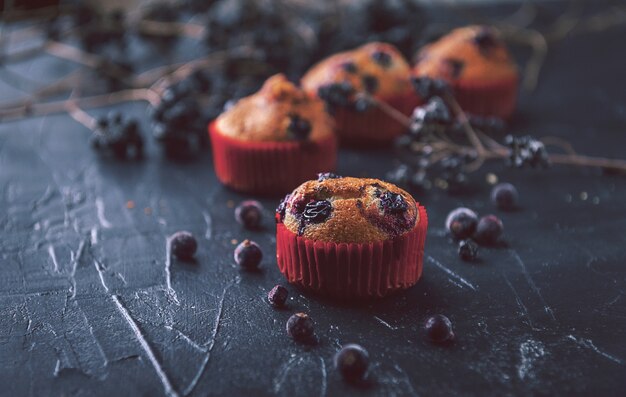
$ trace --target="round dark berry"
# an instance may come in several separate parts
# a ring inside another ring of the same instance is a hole
[[[474,41],[477,45],[483,49],[487,49],[492,47],[497,44],[497,40],[496,35],[493,29],[486,26],[482,26],[478,31],[474,37]]]
[[[476,229],[478,220],[476,213],[468,208],[460,207],[450,212],[447,217],[445,224],[446,228],[453,237],[457,239],[464,239],[470,237]]]
[[[280,202],[276,209],[276,221],[278,222],[282,222],[285,216],[286,212],[286,208],[287,204],[291,197],[291,194],[287,194]]]
[[[408,209],[408,205],[406,201],[402,195],[390,192],[386,192],[380,196],[380,206],[382,210],[386,212],[395,214],[400,213],[404,213]]]
[[[392,60],[391,55],[386,52],[382,51],[377,51],[372,54],[372,59],[378,64],[384,68],[386,68],[390,66],[392,62]]]
[[[170,243],[171,253],[176,257],[182,260],[191,260],[197,250],[198,245],[196,240],[192,233],[185,231],[180,231],[173,234],[170,238]]]
[[[296,114],[290,114],[290,122],[288,126],[287,131],[291,137],[292,137],[296,140],[306,140],[310,133],[312,128],[310,122]]]
[[[351,74],[357,73],[358,70],[356,64],[353,63],[353,62],[347,61],[349,62],[346,62],[341,65],[342,69],[348,73],[352,73]]]
[[[446,94],[450,92],[450,88],[449,84],[445,81],[441,79],[434,79],[427,77],[413,77],[411,80],[412,85],[419,96],[424,99],[428,99],[434,96],[441,96]]]
[[[366,92],[370,93],[370,94],[375,92],[378,88],[379,83],[377,78],[375,76],[369,75],[364,75],[362,78],[362,82]]]
[[[476,227],[476,231],[474,237],[479,243],[488,245],[496,243],[499,239],[502,234],[503,230],[503,224],[501,220],[494,215],[486,215],[480,219]]]
[[[493,187],[491,194],[491,200],[499,209],[506,210],[511,210],[515,208],[517,204],[518,198],[518,192],[516,188],[512,184],[508,183],[501,183]]]
[[[323,222],[331,215],[332,209],[332,204],[327,200],[316,201],[307,203],[304,209],[303,217],[307,222],[312,223],[319,223]]]
[[[237,246],[234,252],[234,259],[237,264],[244,268],[249,269],[254,269],[258,267],[262,259],[263,255],[261,250],[258,244],[252,241],[246,239],[241,243]]]
[[[248,229],[257,229],[261,226],[263,208],[261,204],[255,200],[246,200],[241,203],[236,207],[235,212],[235,217],[236,221]]]
[[[368,369],[369,363],[369,354],[362,346],[355,344],[349,344],[342,347],[340,351],[335,354],[334,361],[335,369],[339,371],[346,380],[351,381],[357,381],[363,379]]]
[[[318,173],[318,182],[321,182],[328,179],[339,179],[343,177],[341,176],[331,172],[327,172],[325,173]]]
[[[314,333],[314,323],[308,315],[304,313],[296,313],[289,318],[286,324],[286,328],[288,335],[297,341],[305,341],[309,340],[313,337]]]
[[[282,307],[285,305],[288,295],[288,290],[284,287],[280,285],[276,285],[268,294],[268,300],[273,306],[278,307]]]
[[[471,238],[466,240],[460,240],[458,247],[458,253],[460,258],[465,261],[471,261],[475,260],[478,252],[478,246]]]
[[[454,335],[451,321],[444,315],[438,314],[432,316],[427,319],[424,326],[427,336],[432,342],[439,343],[450,341],[454,339]]]

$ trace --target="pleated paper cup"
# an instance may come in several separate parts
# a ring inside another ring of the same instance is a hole
[[[416,284],[422,274],[424,249],[428,220],[425,208],[418,205],[419,219],[414,228],[403,235],[389,240],[366,243],[340,243],[316,241],[297,236],[282,223],[277,223],[277,265],[288,281],[314,293],[339,299],[352,300],[382,297],[394,292],[408,288]]]

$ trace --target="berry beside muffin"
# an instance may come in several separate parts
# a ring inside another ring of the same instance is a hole
[[[415,284],[421,275],[425,240],[428,221],[425,208],[419,205],[408,193],[394,185],[375,179],[340,177],[333,174],[320,174],[319,179],[306,182],[298,187],[281,202],[276,212],[277,230],[277,262],[280,270],[290,282],[323,295],[347,299],[380,297]]]
[[[287,80],[284,75],[278,74],[268,79],[259,92],[240,100],[216,119],[209,127],[212,144],[214,166],[218,179],[224,184],[238,191],[249,193],[266,194],[284,194],[299,184],[315,176],[319,171],[335,169],[337,152],[336,138],[334,134],[332,120],[325,111],[323,101],[310,97],[303,91]]]
[[[470,26],[456,29],[434,42],[424,47],[419,51],[413,71],[416,77],[425,77],[447,81],[454,90],[454,94],[460,105],[466,111],[476,115],[508,118],[514,112],[518,90],[518,70],[496,29],[486,26]]]
[[[302,86],[307,93],[325,100],[336,122],[336,130],[341,143],[353,146],[374,146],[388,143],[405,132],[406,127],[358,94],[368,94],[377,100],[382,101],[408,116],[419,103],[419,99],[412,89],[410,82],[411,69],[408,63],[394,46],[385,43],[373,42],[349,51],[336,54],[313,66],[302,79]]]

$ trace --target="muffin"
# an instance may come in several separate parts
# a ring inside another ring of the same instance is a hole
[[[476,115],[509,118],[515,107],[518,90],[518,71],[497,31],[493,28],[485,26],[471,26],[456,29],[435,42],[422,48],[417,56],[417,61],[413,70],[415,77],[426,77],[445,80],[450,84],[461,107],[466,111]]]
[[[303,182],[313,177],[322,170],[332,170],[336,167],[337,146],[332,120],[324,110],[324,103],[319,99],[310,97],[302,90],[287,80],[284,75],[278,74],[268,79],[259,92],[240,100],[209,125],[209,133],[211,138],[215,171],[220,182],[239,192],[262,194],[284,194]]]
[[[402,113],[408,116],[419,103],[410,83],[410,66],[396,48],[389,44],[373,42],[353,50],[336,54],[313,66],[302,79],[302,87],[310,95],[325,99],[336,122],[336,131],[341,143],[353,146],[374,146],[388,143],[405,132],[406,127],[383,111],[364,100],[357,100],[360,94],[368,94],[381,101],[385,102]]]
[[[408,193],[392,184],[375,179],[340,177],[333,174],[320,174],[318,180],[306,181],[285,198],[276,210],[277,233],[277,265],[289,282],[323,295],[345,299],[358,299],[384,296],[392,292],[410,287],[418,281],[422,273],[423,255],[428,220],[425,208],[419,205]]]

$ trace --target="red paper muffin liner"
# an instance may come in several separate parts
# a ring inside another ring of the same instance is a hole
[[[400,136],[406,132],[407,128],[380,109],[376,107],[369,109],[364,112],[357,112],[353,110],[339,107],[335,111],[333,115],[336,123],[336,130],[342,145],[365,147],[373,147],[379,145],[388,145],[396,138]],[[412,114],[414,108],[422,103],[420,99],[412,90],[409,93],[380,100],[382,100],[402,113],[408,116]]]
[[[316,178],[317,173],[334,171],[336,166],[337,148],[336,138],[332,136],[319,142],[312,141],[302,142],[260,142],[240,141],[224,135],[218,132],[214,122],[209,125],[209,134],[211,138],[214,166],[216,174],[221,183],[235,190],[246,193],[279,195],[287,193],[305,181]]]
[[[517,100],[518,86],[518,80],[516,76],[514,79],[502,80],[494,83],[484,84],[457,82],[453,85],[455,96],[462,109],[472,114],[484,116],[494,116],[507,119],[511,116],[515,109]]]
[[[381,297],[393,292],[413,286],[419,279],[422,273],[424,249],[428,220],[425,208],[418,205],[419,220],[416,226],[408,233],[390,240],[370,243],[339,243],[315,241],[298,236],[281,223],[277,223],[277,265],[290,283],[295,284],[313,292],[339,299],[363,299]]]

